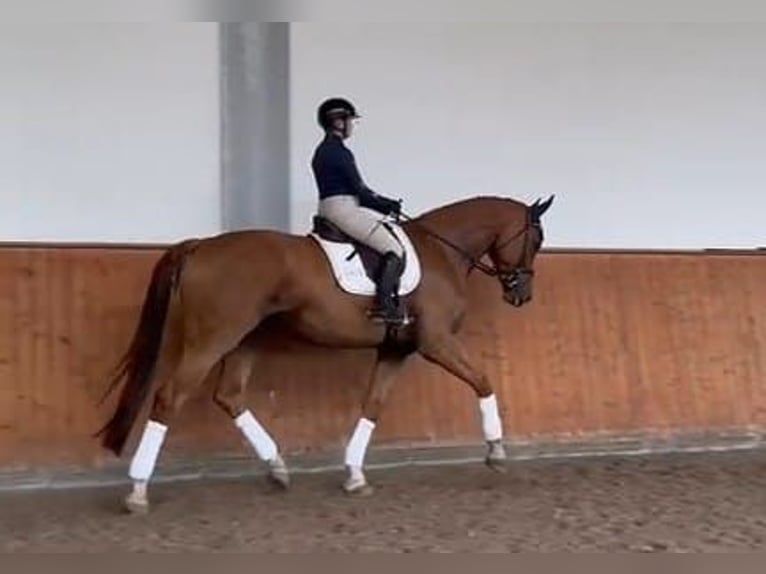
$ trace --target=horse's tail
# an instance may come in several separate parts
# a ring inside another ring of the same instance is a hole
[[[95,436],[103,436],[101,445],[119,456],[122,452],[129,435],[141,409],[149,394],[152,378],[160,352],[165,324],[172,294],[177,287],[178,280],[188,250],[189,242],[182,242],[168,249],[155,265],[145,296],[138,325],[128,349],[118,364],[115,374],[103,397],[102,402],[115,388],[122,378],[127,378],[117,406],[110,420],[97,432]]]

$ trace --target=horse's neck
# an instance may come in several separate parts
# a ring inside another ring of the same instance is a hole
[[[488,251],[500,232],[499,221],[496,213],[494,217],[489,216],[485,213],[475,213],[476,210],[462,209],[451,213],[441,212],[423,216],[420,220],[424,228],[436,235],[441,239],[442,246],[450,252],[462,264],[468,266],[471,259],[478,259]],[[464,257],[466,254],[470,259]]]
[[[445,232],[454,237],[453,242],[465,253],[474,258],[478,258],[482,256],[487,252],[494,241],[498,233],[492,226],[484,225],[472,226],[456,226]]]

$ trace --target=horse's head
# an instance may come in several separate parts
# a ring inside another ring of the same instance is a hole
[[[517,220],[508,223],[497,236],[489,249],[488,254],[494,266],[494,274],[498,277],[503,289],[503,296],[506,301],[514,306],[518,307],[532,300],[532,286],[534,271],[533,266],[534,260],[543,243],[544,235],[541,221],[541,217],[551,206],[555,196],[551,196],[541,204],[539,199],[533,204],[526,207],[526,216],[523,224],[520,228]]]

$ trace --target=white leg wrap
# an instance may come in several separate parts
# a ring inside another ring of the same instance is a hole
[[[239,428],[255,450],[260,459],[265,461],[269,461],[275,458],[278,453],[278,449],[273,439],[257,420],[250,410],[246,410],[235,419],[235,424]]]
[[[487,397],[479,399],[479,404],[482,420],[482,427],[485,439],[488,441],[494,441],[502,439],[502,428],[495,394],[492,394]]]
[[[167,426],[155,421],[149,420],[145,426],[140,443],[132,459],[129,471],[129,475],[133,480],[140,481],[148,481],[154,471],[155,465],[167,431]]]
[[[363,417],[358,420],[358,421],[351,438],[346,448],[345,457],[345,464],[353,469],[358,469],[362,467],[368,444],[373,431],[375,427],[375,423]]]

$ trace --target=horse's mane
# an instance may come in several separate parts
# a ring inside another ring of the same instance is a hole
[[[439,206],[424,212],[417,216],[412,218],[413,221],[426,221],[431,219],[444,217],[457,209],[473,205],[484,204],[495,204],[505,206],[514,205],[518,207],[527,207],[524,203],[518,200],[506,197],[500,196],[481,195],[457,200],[447,204]]]

